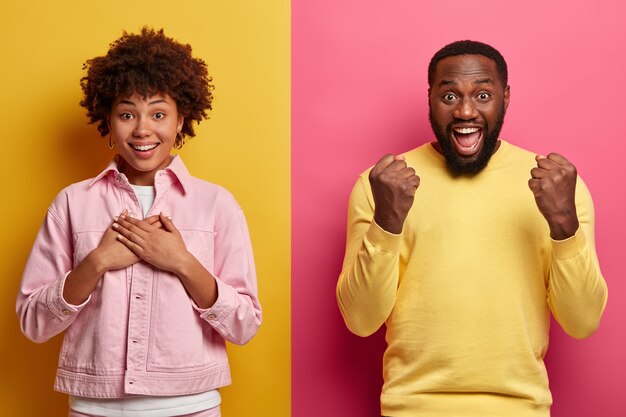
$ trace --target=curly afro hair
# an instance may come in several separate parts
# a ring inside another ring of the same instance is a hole
[[[127,97],[136,93],[146,97],[157,93],[168,94],[176,103],[178,112],[185,117],[180,137],[176,140],[178,149],[183,145],[185,136],[195,137],[192,121],[198,122],[208,118],[207,110],[211,110],[213,84],[205,62],[197,58],[192,58],[192,46],[182,44],[166,36],[163,31],[144,27],[139,34],[130,34],[124,31],[121,37],[112,43],[106,55],[87,60],[83,66],[83,70],[87,69],[87,75],[81,79],[81,86],[85,96],[79,104],[86,108],[90,123],[98,123],[97,129],[103,137],[110,133],[109,118],[114,100],[118,97]]]

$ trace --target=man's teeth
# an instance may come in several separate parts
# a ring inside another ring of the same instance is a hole
[[[156,147],[159,144],[152,144],[148,145],[132,145],[132,146],[135,150],[144,151],[150,150]]]
[[[479,128],[475,127],[469,128],[454,128],[454,131],[460,134],[469,134],[474,133],[480,130]]]

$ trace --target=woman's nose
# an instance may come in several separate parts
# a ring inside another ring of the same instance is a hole
[[[137,120],[133,134],[136,137],[142,137],[150,135],[151,131],[150,129],[149,122],[146,118],[140,117]]]

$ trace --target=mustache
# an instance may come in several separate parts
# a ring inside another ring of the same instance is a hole
[[[472,122],[472,120],[460,120],[455,118],[444,126],[436,123],[433,119],[432,109],[429,108],[429,120],[433,131],[445,160],[448,171],[454,176],[468,175],[471,176],[477,174],[485,168],[495,151],[500,132],[503,125],[504,117],[506,110],[503,105],[499,110],[494,123],[490,124],[486,121],[480,123]],[[452,126],[462,124],[458,122],[471,123],[475,125],[480,125],[483,131],[484,139],[483,146],[476,159],[470,162],[462,161],[457,154],[452,143]]]

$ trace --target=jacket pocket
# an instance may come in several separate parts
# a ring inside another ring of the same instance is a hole
[[[93,250],[97,247],[105,231],[86,231],[84,232],[73,233],[73,266],[75,267]]]
[[[192,253],[209,272],[213,273],[214,265],[214,243],[215,233],[211,231],[188,229],[180,228],[179,230],[188,251]]]

